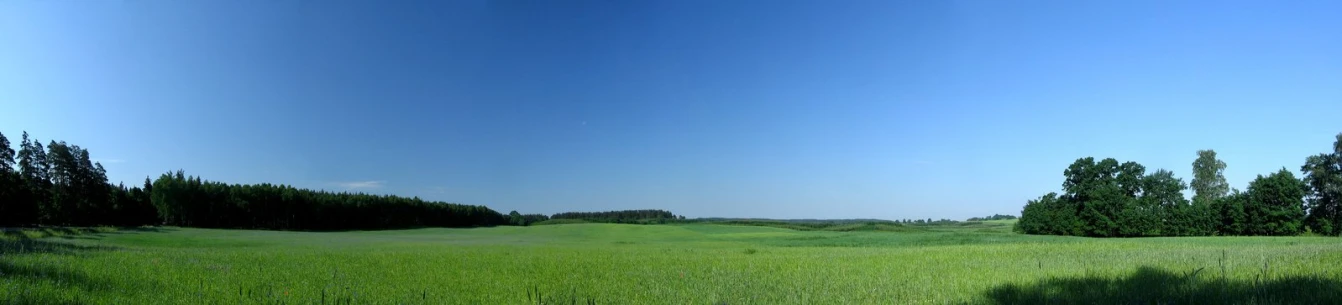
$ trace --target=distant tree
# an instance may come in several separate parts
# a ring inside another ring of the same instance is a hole
[[[966,220],[969,221],[979,221],[1000,220],[1006,220],[1017,219],[1017,216],[1009,215],[995,214],[990,216],[984,217],[972,217]]]
[[[1303,199],[1308,189],[1306,185],[1289,171],[1283,168],[1278,172],[1265,177],[1260,175],[1250,183],[1248,201],[1245,207],[1245,212],[1247,219],[1246,233],[1252,235],[1293,235],[1301,232],[1305,216],[1305,212]]]
[[[1028,201],[1021,215],[1013,230],[1021,233],[1030,234],[1059,235],[1084,235],[1084,226],[1077,214],[1076,206],[1066,201],[1055,193],[1049,193],[1037,199]]]
[[[528,225],[525,220],[520,213],[518,213],[515,209],[508,214],[509,218],[509,222],[511,225],[522,226]]]
[[[1194,192],[1194,201],[1212,202],[1227,195],[1230,189],[1223,174],[1226,167],[1226,163],[1218,159],[1215,150],[1197,150],[1198,157],[1193,163],[1193,171],[1194,177],[1190,185]]]
[[[154,181],[150,193],[152,203],[163,223],[170,225],[218,228],[235,228],[293,230],[325,230],[386,229],[428,227],[469,227],[503,225],[509,224],[509,218],[487,207],[425,201],[419,198],[326,192],[294,188],[290,186],[265,184],[249,185],[227,184],[204,180],[199,177],[188,176],[182,171],[164,174]]]
[[[538,222],[544,221],[549,219],[549,216],[541,214],[522,214],[521,217],[523,225],[530,225],[534,224]]]
[[[624,210],[620,211],[592,212],[568,212],[558,213],[549,217],[552,219],[579,219],[592,222],[621,223],[655,223],[664,222],[665,220],[678,218],[674,214],[668,211],[660,210]]]

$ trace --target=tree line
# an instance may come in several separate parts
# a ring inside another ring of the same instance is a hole
[[[550,219],[550,217],[546,215],[542,214],[521,214],[514,210],[510,212],[508,216],[508,220],[509,224],[519,226],[525,226]]]
[[[649,221],[662,221],[684,219],[684,216],[679,217],[671,212],[663,210],[623,210],[619,211],[591,212],[565,212],[552,215],[549,219],[577,219],[592,222],[615,223],[646,223]]]
[[[301,189],[286,185],[260,184],[228,184],[202,180],[180,171],[164,174],[153,182],[152,201],[165,225],[214,228],[234,228],[288,230],[335,230],[392,229],[426,227],[469,227],[503,225],[508,221],[502,214],[483,206],[463,205],[387,195],[375,195],[359,193],[338,193]]]
[[[983,217],[972,217],[966,220],[969,221],[979,221],[1000,220],[1010,220],[1017,219],[1017,217],[1013,215],[994,214],[994,215]]]
[[[12,148],[9,139],[0,133],[0,226],[49,225],[76,226],[109,225],[132,226],[154,223],[157,217],[150,201],[148,180],[143,188],[107,184],[106,169],[99,163],[91,161],[88,150],[62,141],[51,141],[44,146],[40,140],[32,139],[24,131],[17,151]]]
[[[7,137],[0,133],[0,226],[81,226],[112,225],[116,226],[171,225],[195,227],[300,230],[388,229],[422,227],[473,227],[511,224],[507,217],[484,206],[462,205],[395,196],[315,191],[284,185],[263,184],[249,185],[205,181],[198,177],[188,176],[182,171],[164,174],[152,182],[147,178],[142,186],[109,185],[105,169],[100,163],[91,161],[88,150],[62,141],[52,141],[45,145],[24,132],[16,152]]]
[[[1120,162],[1111,158],[1096,161],[1093,157],[1080,158],[1063,171],[1063,194],[1052,192],[1027,202],[1015,227],[1015,231],[1030,234],[1065,235],[1100,237],[1245,235],[1296,235],[1304,233],[1342,235],[1342,208],[1342,134],[1337,134],[1332,152],[1308,157],[1301,169],[1305,176],[1299,178],[1285,168],[1267,175],[1258,175],[1244,191],[1230,188],[1223,175],[1226,164],[1217,158],[1214,150],[1201,150],[1193,163],[1194,178],[1187,184],[1163,168],[1147,174],[1145,167],[1135,162]],[[1191,187],[1194,193],[1193,201],[1186,199],[1182,192]]]

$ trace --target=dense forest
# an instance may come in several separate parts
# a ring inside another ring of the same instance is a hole
[[[326,230],[381,229],[424,227],[472,227],[510,224],[507,217],[486,207],[427,201],[416,198],[355,193],[332,193],[271,184],[244,185],[205,181],[198,177],[187,176],[182,171],[164,174],[152,182],[147,177],[143,186],[110,185],[102,164],[91,161],[88,150],[63,142],[52,141],[45,146],[24,132],[16,152],[4,135],[0,133],[0,226],[27,226],[31,225],[76,226],[112,225],[116,226],[171,225],[196,227],[295,230]]]
[[[215,228],[243,228],[289,230],[321,230],[388,229],[424,227],[468,227],[502,225],[508,220],[501,214],[486,207],[426,201],[416,198],[356,193],[335,193],[300,189],[289,186],[265,184],[245,185],[203,181],[198,177],[190,177],[179,171],[174,174],[164,174],[153,182],[152,201],[164,223],[168,225]]]
[[[549,216],[542,214],[521,214],[516,211],[511,211],[508,216],[508,220],[509,224],[519,226],[525,226],[533,224],[539,222],[549,220],[550,218]]]
[[[670,220],[684,219],[683,215],[679,217],[671,212],[663,210],[623,210],[619,211],[591,212],[565,212],[552,215],[549,219],[571,219],[582,220],[590,222],[615,223],[663,223]]]
[[[157,214],[150,202],[148,181],[143,188],[108,184],[105,169],[99,162],[91,162],[88,150],[62,141],[52,141],[44,146],[40,140],[32,139],[25,131],[19,144],[19,150],[15,151],[7,137],[0,133],[0,226],[49,225],[66,225],[77,226],[108,225],[131,226],[157,223]]]
[[[1064,171],[1063,194],[1049,193],[1026,204],[1015,229],[1022,233],[1103,237],[1240,235],[1296,235],[1304,233],[1331,235],[1342,234],[1338,225],[1342,220],[1342,137],[1340,133],[1335,140],[1332,152],[1309,156],[1300,171],[1305,175],[1299,178],[1285,168],[1270,174],[1257,176],[1244,191],[1230,188],[1223,175],[1226,163],[1217,159],[1214,150],[1199,150],[1193,165],[1194,178],[1187,184],[1163,168],[1147,174],[1146,168],[1134,161],[1121,163],[1111,158],[1098,161],[1090,157],[1078,159]],[[1191,202],[1181,193],[1191,187],[1194,193]]]

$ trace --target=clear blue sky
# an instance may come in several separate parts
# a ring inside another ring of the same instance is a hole
[[[108,168],[112,180],[133,183],[174,169],[229,183],[277,182],[302,187],[404,195],[532,213],[659,208],[694,217],[849,218],[961,218],[998,213],[1017,214],[1026,200],[1060,189],[1063,168],[1080,156],[1110,157],[1171,170],[1188,181],[1196,149],[1215,149],[1227,163],[1228,182],[1242,190],[1253,177],[1284,167],[1297,171],[1307,155],[1325,152],[1342,128],[1342,4],[1330,1],[687,1],[433,1],[0,1],[0,131],[16,142],[20,132],[82,145]]]

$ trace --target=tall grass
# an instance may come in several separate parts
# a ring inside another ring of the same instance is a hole
[[[1029,236],[967,228],[958,231],[868,232],[799,231],[775,228],[710,225],[666,225],[571,224],[550,226],[355,232],[285,232],[170,228],[154,231],[91,232],[72,236],[37,239],[7,239],[0,243],[0,304],[724,304],[1077,304],[1206,304],[1338,304],[1342,277],[1342,239],[1318,237],[1224,237],[1113,239]]]

